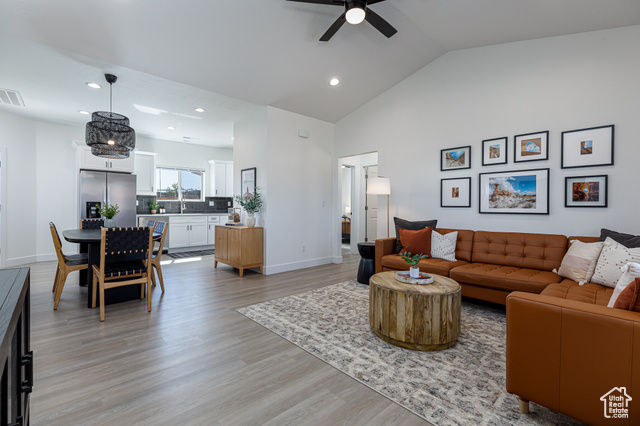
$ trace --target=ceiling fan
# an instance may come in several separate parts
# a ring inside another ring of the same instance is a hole
[[[287,0],[291,1],[339,6],[343,6],[345,11],[331,26],[323,35],[319,41],[329,41],[334,34],[338,31],[345,22],[353,24],[358,24],[366,20],[375,28],[389,38],[398,31],[386,21],[367,6],[373,4],[381,2],[386,0],[371,0],[367,1],[351,0]]]

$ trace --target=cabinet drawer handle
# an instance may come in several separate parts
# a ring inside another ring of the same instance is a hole
[[[27,394],[32,392],[33,382],[33,351],[29,351],[27,354],[23,355],[21,361],[21,365],[26,367],[26,373],[25,371],[26,380],[22,380],[21,386],[22,392],[27,393]]]

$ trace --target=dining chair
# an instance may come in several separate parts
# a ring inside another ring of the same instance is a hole
[[[151,264],[153,268],[151,274],[152,285],[156,285],[155,275],[153,269],[154,269],[158,276],[161,287],[163,293],[165,291],[161,266],[161,259],[166,235],[168,227],[166,222],[158,221],[155,225],[154,232],[157,233],[162,234],[159,243],[158,249],[156,252],[155,248],[151,258]]]
[[[103,227],[104,225],[104,220],[105,219],[102,218],[98,219],[81,219],[80,222],[79,228],[82,229],[99,229]]]
[[[149,220],[147,224],[147,228],[148,227],[154,228],[157,221],[153,220]]]
[[[62,251],[62,247],[60,238],[54,223],[50,222],[49,224],[58,262],[52,290],[54,293],[54,310],[57,309],[63,288],[67,277],[70,272],[88,269],[88,254],[65,255]]]
[[[96,292],[99,291],[100,305],[100,322],[105,320],[105,290],[121,286],[136,284],[141,284],[141,299],[144,298],[146,283],[147,303],[148,311],[151,312],[150,278],[151,264],[150,260],[153,244],[153,235],[149,227],[129,227],[125,228],[101,228],[100,265],[93,265],[93,276],[92,307],[96,307]]]

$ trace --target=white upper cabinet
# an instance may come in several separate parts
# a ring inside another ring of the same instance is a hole
[[[77,150],[77,160],[78,168],[84,170],[110,171],[128,173],[134,173],[134,156],[132,155],[125,159],[111,159],[94,156],[91,152],[90,146],[82,145],[78,145]]]
[[[233,161],[226,161],[210,160],[210,183],[209,187],[210,189],[209,196],[228,197],[233,197]]]
[[[155,189],[155,161],[156,153],[139,152],[135,152],[134,167],[134,172],[137,177],[137,195],[156,195]]]

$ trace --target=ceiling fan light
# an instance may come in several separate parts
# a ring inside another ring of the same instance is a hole
[[[364,9],[358,6],[356,6],[351,8],[347,11],[345,16],[347,21],[351,24],[358,24],[362,22],[365,18],[366,14]]]

